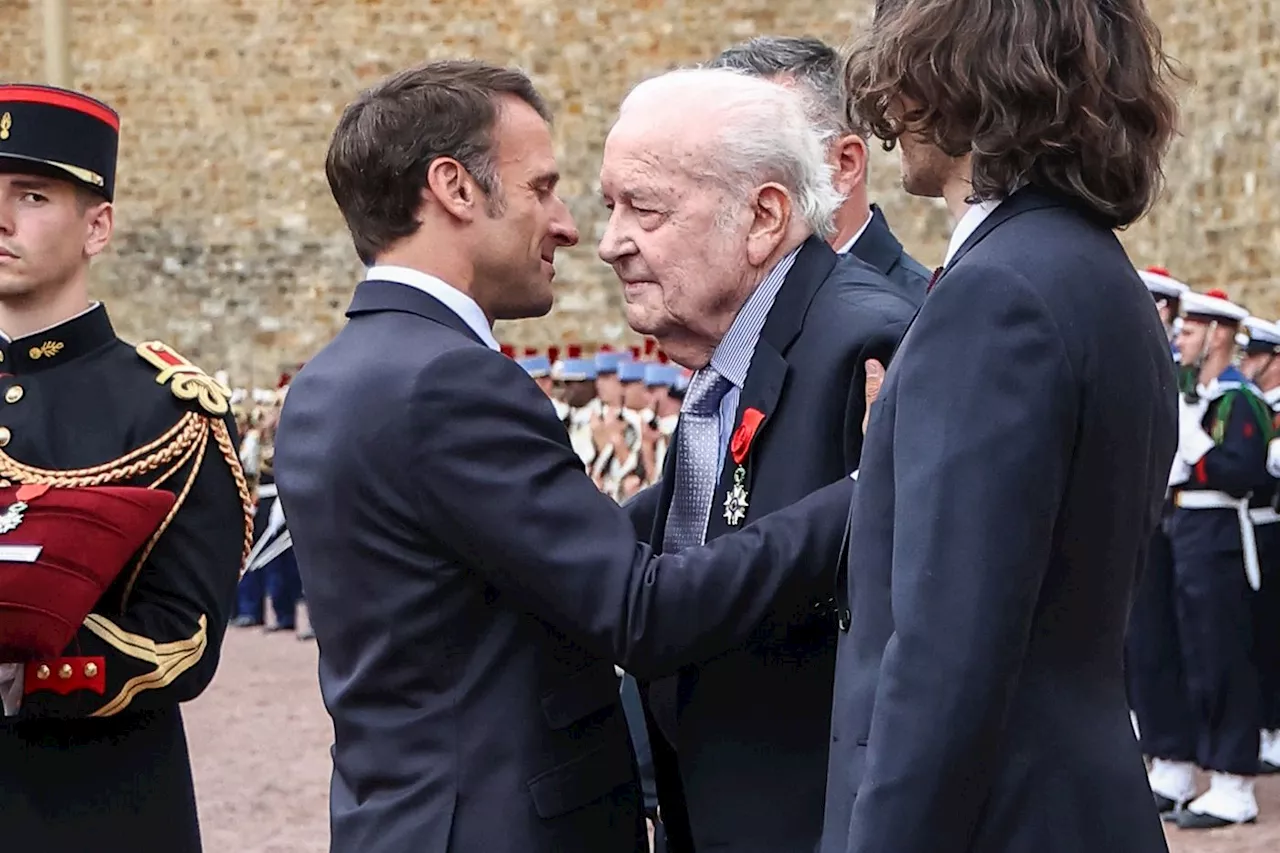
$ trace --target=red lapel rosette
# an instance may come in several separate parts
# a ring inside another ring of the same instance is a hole
[[[764,413],[753,407],[745,409],[740,423],[733,435],[731,440],[730,449],[734,462],[741,466],[749,453],[751,445],[758,430],[765,417]]]

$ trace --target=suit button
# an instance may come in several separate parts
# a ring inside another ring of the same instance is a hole
[[[839,629],[843,632],[848,632],[851,626],[851,611],[846,607],[840,607],[838,615],[838,621]]]
[[[49,666],[41,664],[36,671],[36,678],[39,680],[47,680],[50,676],[51,672]]]
[[[6,427],[0,427],[0,447],[4,447],[8,445],[11,439],[12,435],[11,431]]]
[[[84,674],[86,678],[94,678],[98,673],[98,666],[93,662],[88,662],[84,668]]]
[[[13,385],[5,393],[5,401],[11,404],[16,403],[22,399],[24,395],[24,391],[22,387],[18,385]]]
[[[58,674],[60,679],[70,679],[73,673],[73,670],[70,664],[63,664],[60,668]]]

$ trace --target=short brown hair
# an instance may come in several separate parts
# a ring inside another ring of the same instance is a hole
[[[1168,77],[1178,76],[1161,46],[1161,37],[1142,0],[877,0],[875,21],[849,53],[845,69],[851,109],[890,150],[903,133],[917,134],[952,157],[973,153],[973,200],[1006,197],[1024,181],[1075,198],[1116,228],[1131,224],[1151,207],[1163,186],[1162,158],[1176,130],[1177,108]],[[906,98],[919,106],[903,114],[899,98]]]
[[[506,94],[521,99],[550,122],[550,111],[529,78],[521,71],[472,60],[451,60],[426,63],[400,72],[360,94],[343,112],[330,142],[325,167],[330,189],[351,233],[357,254],[366,265],[395,241],[415,233],[419,227],[418,213],[428,166],[440,156],[458,160],[485,193],[491,213],[502,208],[502,196],[494,162],[492,131],[498,116],[497,98]]]

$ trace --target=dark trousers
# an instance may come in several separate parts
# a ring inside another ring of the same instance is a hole
[[[1261,713],[1261,729],[1280,729],[1280,523],[1259,526],[1256,531],[1262,571],[1262,588],[1253,596],[1254,608],[1254,659],[1259,681]]]
[[[1169,537],[1158,527],[1151,539],[1147,562],[1134,595],[1125,650],[1126,674],[1130,705],[1138,720],[1142,752],[1149,757],[1177,761],[1196,761],[1196,718],[1191,705],[1179,635],[1172,552]]]
[[[240,581],[237,593],[237,615],[247,615],[258,621],[264,621],[264,597],[270,597],[279,628],[291,629],[295,626],[296,606],[302,595],[301,582],[293,549],[288,549],[259,570],[246,574]]]
[[[1168,525],[1173,563],[1173,578],[1178,635],[1189,697],[1195,721],[1195,754],[1197,764],[1203,769],[1240,775],[1256,775],[1258,768],[1260,708],[1257,672],[1254,665],[1253,630],[1254,593],[1247,583],[1235,514],[1229,510],[1176,510]],[[1224,533],[1234,525],[1235,548],[1223,548]]]

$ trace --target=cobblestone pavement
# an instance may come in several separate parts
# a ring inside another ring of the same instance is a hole
[[[231,629],[225,645],[219,671],[208,692],[185,708],[206,852],[213,853],[328,853],[327,796],[332,728],[320,700],[316,678],[316,646],[296,640],[290,632],[265,634],[259,629]],[[1170,853],[1275,853],[1280,850],[1280,777],[1261,781],[1259,794],[1262,816],[1256,826],[1192,834],[1170,829]]]

